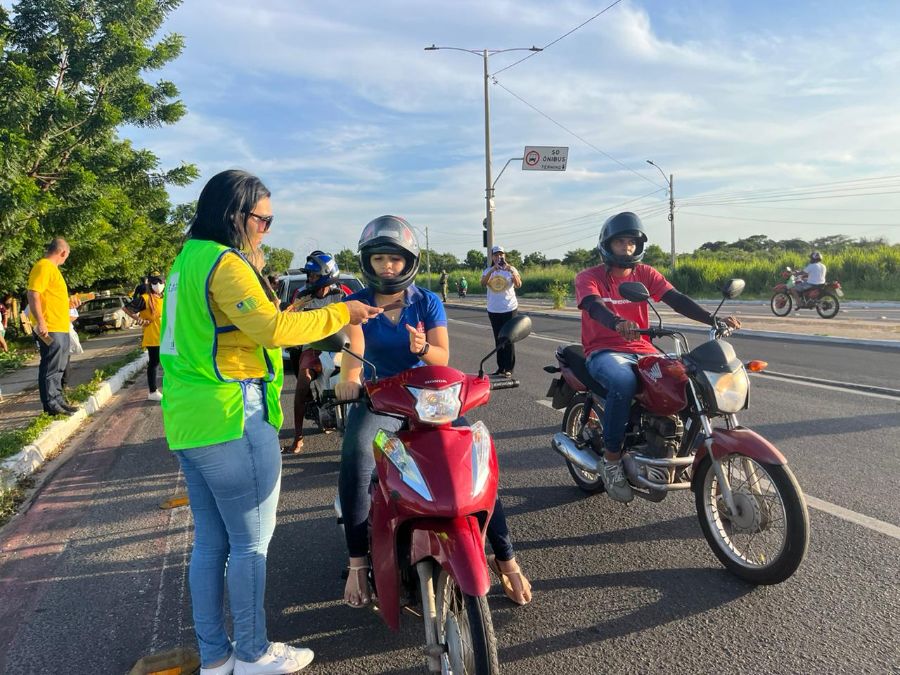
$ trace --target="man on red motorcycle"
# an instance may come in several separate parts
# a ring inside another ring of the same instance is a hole
[[[333,256],[322,251],[317,250],[308,254],[304,268],[307,276],[305,285],[294,292],[288,311],[298,311],[318,309],[336,302],[340,302],[351,293],[350,289],[338,282],[340,271]],[[298,346],[289,349],[291,369],[297,379],[294,401],[294,423],[295,435],[292,443],[283,447],[281,452],[297,454],[301,452],[304,444],[303,433],[303,425],[307,406],[311,398],[311,383],[321,368],[318,351]]]
[[[684,317],[710,325],[715,325],[712,315],[687,296],[679,292],[653,267],[641,263],[647,238],[640,218],[632,212],[623,212],[608,218],[602,227],[597,248],[603,261],[600,265],[584,270],[577,275],[575,283],[577,305],[582,311],[582,339],[588,371],[607,391],[602,422],[604,451],[601,477],[610,497],[621,502],[631,502],[633,494],[620,461],[632,399],[637,389],[637,376],[633,368],[642,354],[657,353],[648,338],[643,338],[636,332],[650,327],[647,302],[634,303],[623,298],[617,289],[623,281],[644,283],[655,302],[661,300]],[[732,328],[739,328],[741,324],[737,318],[730,316],[724,322]]]
[[[813,250],[809,257],[809,263],[804,269],[802,273],[803,279],[795,283],[794,288],[790,290],[794,294],[796,312],[806,304],[803,298],[803,293],[809,289],[826,284],[826,267],[822,262],[822,257],[819,251]]]
[[[364,228],[359,243],[359,261],[366,288],[349,297],[370,305],[385,308],[384,313],[347,331],[351,342],[350,351],[362,355],[374,365],[379,376],[389,376],[423,365],[447,365],[449,361],[449,340],[446,315],[443,304],[435,293],[418,287],[413,283],[419,267],[419,248],[413,229],[404,219],[394,216],[383,216],[372,221]],[[369,486],[374,467],[373,440],[379,429],[395,433],[403,424],[399,418],[373,413],[365,404],[355,403],[349,408],[343,440],[339,481],[340,502],[349,554],[349,572],[344,593],[344,602],[354,608],[369,604],[371,597],[367,584],[368,554],[367,518],[371,501]],[[496,557],[490,564],[500,578],[506,593],[516,604],[526,604],[531,598],[530,584],[518,567],[501,503],[498,497],[486,532]],[[360,397],[363,366],[351,356],[345,355],[341,371],[341,380],[334,390],[338,400],[351,400]]]

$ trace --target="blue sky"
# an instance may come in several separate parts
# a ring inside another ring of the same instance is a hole
[[[688,252],[708,240],[730,240],[762,232],[776,239],[842,234],[900,240],[900,3],[669,1],[625,0],[547,50],[499,74],[490,88],[494,175],[526,145],[564,145],[570,148],[566,173],[522,172],[514,161],[496,186],[496,241],[526,253],[537,250],[555,258],[576,247],[593,247],[604,217],[629,207],[644,217],[652,240],[669,249],[664,180],[646,158],[675,175],[676,250]],[[366,221],[385,213],[401,214],[421,229],[428,225],[432,248],[461,254],[480,246],[484,201],[483,77],[481,57],[454,51],[424,52],[426,45],[499,49],[547,45],[612,2],[516,0],[394,1],[329,3],[270,0],[242,3],[185,0],[164,29],[185,35],[187,46],[181,58],[150,78],[166,77],[177,84],[190,113],[177,125],[164,129],[123,131],[170,166],[182,160],[199,164],[202,180],[171,193],[175,202],[194,200],[206,179],[221,169],[239,167],[258,174],[272,190],[276,222],[266,242],[304,255],[310,248],[353,248]],[[527,54],[514,52],[491,57],[492,74]]]

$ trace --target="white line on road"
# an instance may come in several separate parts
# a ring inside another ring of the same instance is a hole
[[[808,506],[825,512],[836,517],[879,533],[900,540],[900,527],[844,508],[809,495],[803,494]],[[534,402],[563,414],[564,411],[553,408],[552,403],[545,399],[539,399]]]

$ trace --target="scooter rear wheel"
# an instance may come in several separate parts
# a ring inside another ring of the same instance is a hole
[[[442,672],[455,675],[495,675],[500,672],[497,651],[497,643],[486,596],[475,597],[463,593],[453,578],[445,570],[438,568],[435,593],[438,640],[445,650],[442,660]]]
[[[587,398],[583,393],[574,397],[565,411],[561,431],[581,445],[587,445],[587,440],[583,435],[582,415]],[[566,464],[571,476],[577,485],[582,491],[592,494],[604,492],[605,487],[600,474],[587,471],[574,465],[567,460]],[[601,411],[592,410],[589,424],[597,425],[594,433],[602,434],[602,423],[598,415]]]
[[[694,479],[695,502],[701,529],[714,554],[727,569],[738,577],[755,584],[777,584],[789,578],[797,569],[806,555],[809,541],[809,517],[802,491],[788,466],[760,462],[739,454],[732,454],[721,458],[721,467],[734,496],[737,513],[729,514],[709,455],[701,461]]]

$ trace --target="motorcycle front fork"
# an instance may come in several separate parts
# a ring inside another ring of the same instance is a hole
[[[444,650],[439,642],[435,591],[433,579],[434,565],[429,559],[416,564],[416,569],[419,577],[423,619],[425,630],[426,645],[424,650],[428,666],[430,672],[442,673],[441,660]]]

